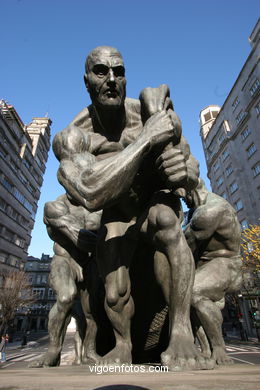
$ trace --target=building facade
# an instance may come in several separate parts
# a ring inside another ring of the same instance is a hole
[[[229,94],[222,107],[212,105],[203,109],[200,114],[200,133],[204,150],[212,191],[220,195],[229,201],[236,210],[242,228],[246,228],[251,224],[260,224],[260,108],[260,72],[259,68],[260,50],[260,22],[259,19],[250,37],[251,51]]]
[[[49,286],[49,276],[52,257],[43,253],[41,259],[32,256],[28,256],[25,266],[25,271],[28,277],[28,280],[32,288],[32,291],[36,301],[27,308],[23,309],[16,315],[14,327],[17,332],[25,332],[30,331],[34,332],[47,331],[49,312],[56,300],[56,296],[53,290]]]
[[[8,271],[13,270],[23,269],[27,258],[27,252],[31,239],[31,232],[33,228],[35,216],[37,209],[37,203],[40,196],[40,191],[43,181],[43,176],[50,146],[50,132],[51,120],[48,118],[33,118],[31,123],[26,127],[13,106],[2,100],[0,102],[0,157],[0,272],[2,275]]]

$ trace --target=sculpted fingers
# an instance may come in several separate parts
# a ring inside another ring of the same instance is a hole
[[[164,164],[162,163],[168,164],[169,161],[176,161],[176,163],[183,160],[184,162],[184,157],[181,151],[175,147],[174,147],[171,145],[167,145],[161,155],[157,158],[156,163],[155,163],[157,167],[159,167]]]
[[[161,111],[168,106],[165,106],[166,100],[169,96],[169,89],[167,85],[163,84],[156,88],[149,87],[142,90],[139,98],[140,98],[142,110],[144,115],[145,119],[147,119],[151,116],[157,112]]]

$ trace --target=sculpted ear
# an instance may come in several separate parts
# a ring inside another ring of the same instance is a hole
[[[84,79],[85,85],[87,89],[88,93],[89,91],[89,83],[88,76],[85,72],[84,77]]]

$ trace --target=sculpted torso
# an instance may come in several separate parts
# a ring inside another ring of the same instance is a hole
[[[185,232],[186,239],[191,247],[195,247],[196,249],[194,253],[195,260],[199,261],[200,260],[204,261],[211,260],[217,257],[224,257],[228,258],[239,255],[239,244],[240,228],[235,211],[227,201],[215,194],[209,192],[207,196],[205,204],[198,207],[194,212],[190,225]]]

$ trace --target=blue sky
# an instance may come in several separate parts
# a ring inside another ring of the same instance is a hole
[[[248,38],[259,16],[260,6],[258,0],[220,0],[216,1],[200,0],[98,0],[0,0],[1,18],[1,48],[0,97],[14,105],[24,123],[29,123],[33,117],[44,116],[47,112],[52,121],[52,137],[66,126],[82,108],[90,103],[83,81],[85,56],[97,45],[109,45],[117,47],[123,55],[126,67],[127,85],[127,96],[137,98],[141,89],[148,86],[157,86],[163,83],[169,84],[176,111],[182,120],[184,134],[190,144],[192,152],[200,162],[202,178],[206,179],[206,166],[199,133],[199,112],[206,106],[212,104],[222,105],[241,69],[250,51]],[[43,206],[46,201],[54,199],[65,191],[57,182],[56,175],[58,166],[52,151],[50,151],[29,254],[38,257],[43,253],[52,254],[52,242],[48,237],[42,220]]]

